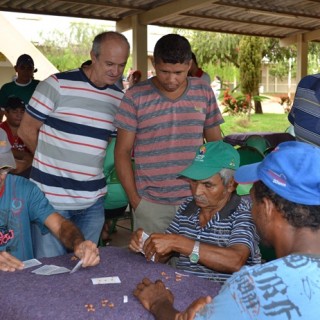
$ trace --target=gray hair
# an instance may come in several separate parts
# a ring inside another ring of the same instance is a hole
[[[92,46],[92,51],[96,57],[99,57],[100,53],[101,43],[108,40],[113,40],[115,39],[124,41],[127,45],[130,50],[130,45],[126,37],[120,33],[115,31],[107,31],[99,34],[94,38]]]
[[[222,168],[218,174],[220,175],[220,176],[222,180],[224,186],[226,187],[229,183],[232,178],[233,178],[235,171],[236,170],[224,168],[223,169]]]

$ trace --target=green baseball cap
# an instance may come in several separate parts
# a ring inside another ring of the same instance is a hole
[[[189,178],[193,180],[204,180],[209,178],[218,173],[223,168],[236,170],[239,166],[240,162],[240,158],[238,153],[236,149],[231,145],[220,140],[204,144],[197,149],[196,155],[191,165],[182,171],[179,175],[185,177]]]

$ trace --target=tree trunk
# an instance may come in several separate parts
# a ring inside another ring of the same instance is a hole
[[[254,101],[255,113],[258,114],[263,114],[262,106],[261,101],[255,100]],[[252,95],[253,97],[258,96],[259,96],[259,90],[257,87],[256,91],[255,89]]]
[[[256,114],[263,114],[262,106],[261,101],[254,101],[255,111]]]

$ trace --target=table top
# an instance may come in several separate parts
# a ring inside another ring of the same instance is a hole
[[[159,279],[163,280],[166,285],[175,295],[175,307],[180,310],[184,310],[192,301],[202,296],[209,295],[213,297],[219,292],[221,285],[217,283],[190,275],[177,278],[176,272],[184,273],[165,264],[149,262],[140,254],[135,254],[127,249],[115,247],[106,247],[100,249],[101,261],[97,267],[83,268],[72,274],[67,273],[49,276],[32,274],[31,271],[41,266],[38,266],[11,273],[0,271],[1,297],[0,319],[21,320],[52,319],[56,320],[73,319],[81,320],[86,319],[128,319],[132,320],[139,319],[153,319],[152,315],[146,311],[140,303],[133,295],[133,291],[138,283],[146,276],[153,281]],[[59,266],[66,267],[71,270],[76,264],[71,253],[60,257],[39,259],[44,264],[53,264]],[[91,278],[117,276],[121,279],[121,284],[103,284],[93,285]],[[128,302],[124,304],[124,296],[128,296]],[[93,310],[88,312],[88,305],[92,305]]]

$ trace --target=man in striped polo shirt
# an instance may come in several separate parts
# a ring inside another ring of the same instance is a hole
[[[165,231],[175,214],[179,206],[191,193],[189,185],[186,181],[176,179],[179,172],[188,166],[192,161],[197,147],[203,143],[203,137],[208,141],[221,140],[220,124],[223,120],[211,87],[202,79],[187,76],[192,62],[192,56],[191,47],[187,39],[177,34],[169,34],[164,36],[156,43],[154,51],[154,67],[156,71],[156,76],[139,83],[127,90],[118,110],[115,120],[115,125],[118,129],[118,133],[115,151],[115,165],[120,180],[128,196],[134,211],[134,229],[141,227],[149,233]],[[135,173],[132,169],[131,160],[132,149],[134,151],[135,167]]]
[[[313,144],[314,145],[320,146],[320,74],[313,75],[309,75],[301,79],[299,83],[296,91],[294,100],[292,108],[287,118],[294,127],[295,136],[297,140]]]
[[[81,230],[85,238],[97,243],[104,221],[103,197],[106,193],[106,183],[103,171],[103,164],[108,138],[115,129],[113,122],[116,111],[123,96],[122,91],[114,85],[122,75],[129,55],[129,43],[124,36],[116,32],[104,32],[95,37],[90,55],[93,63],[85,68],[59,73],[51,76],[39,84],[28,105],[18,133],[30,150],[35,153],[31,175],[31,179],[39,186],[55,209],[67,218],[73,221]],[[39,229],[35,226],[35,251],[36,257],[62,255],[65,251],[61,245],[51,234],[41,235]]]
[[[179,313],[173,306],[174,296],[162,281],[158,280],[154,283],[146,278],[138,284],[134,293],[146,309],[154,314],[154,319],[159,319],[234,320],[279,320],[284,319],[299,320],[303,319],[314,320],[319,320],[320,280],[320,175],[319,167],[320,159],[320,149],[307,143],[292,141],[287,141],[280,144],[260,162],[240,167],[235,174],[235,181],[243,184],[254,183],[250,193],[252,201],[252,215],[263,243],[275,248],[278,259],[263,264],[250,267],[243,267],[240,271],[233,274],[225,283],[218,295],[213,297],[207,296],[194,301],[184,312]]]
[[[133,236],[129,248],[134,251],[139,252],[143,251],[148,259],[152,258],[156,261],[167,262],[172,256],[178,256],[176,267],[194,275],[216,281],[223,282],[230,277],[233,272],[237,271],[244,265],[253,265],[262,263],[258,246],[259,238],[251,214],[251,205],[249,200],[242,198],[235,193],[234,172],[239,166],[240,161],[238,152],[230,145],[222,141],[216,141],[201,145],[192,164],[180,173],[181,177],[190,183],[193,196],[187,199],[181,206],[165,233],[154,233],[143,243],[143,229],[138,229]]]

